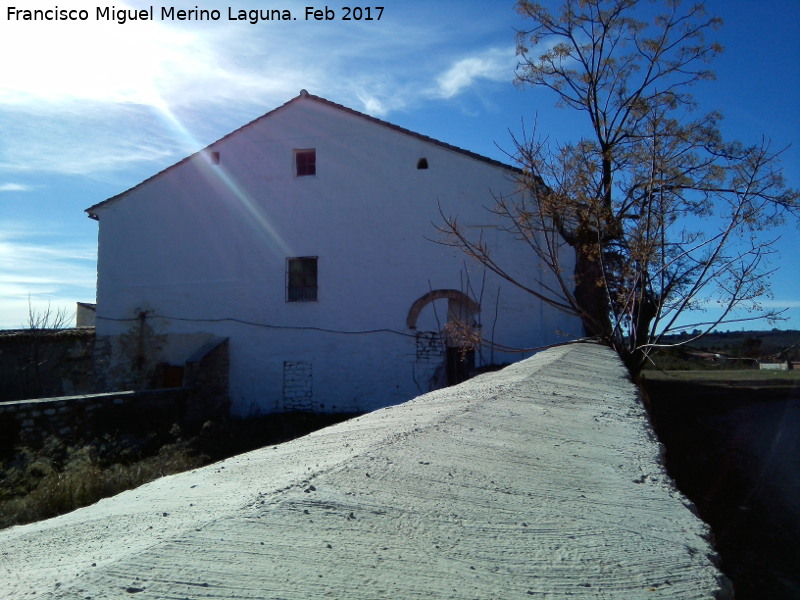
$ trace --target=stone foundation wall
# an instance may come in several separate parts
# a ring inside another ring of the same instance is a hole
[[[130,433],[168,428],[175,423],[184,423],[187,407],[191,403],[192,390],[184,388],[136,392],[130,391],[111,393],[6,402],[0,405],[0,451],[7,451],[17,445],[37,447],[49,436],[57,436],[66,440],[90,439],[109,434]]]

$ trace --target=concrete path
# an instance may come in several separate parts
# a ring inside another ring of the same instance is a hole
[[[596,345],[578,344],[553,349],[505,369],[326,429],[286,444],[259,450],[193,472],[168,477],[56,519],[0,531],[0,598],[149,599],[439,599],[597,599],[728,598],[726,583],[714,565],[706,526],[694,516],[664,473],[645,413],[613,352]]]

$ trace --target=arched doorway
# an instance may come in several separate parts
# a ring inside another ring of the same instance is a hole
[[[446,319],[437,319],[438,330],[436,334],[444,349],[446,376],[447,385],[453,385],[466,380],[475,365],[475,347],[480,328],[478,321],[480,305],[461,291],[452,289],[440,289],[431,291],[418,299],[412,304],[407,317],[407,327],[416,331],[418,319],[424,308],[438,300],[447,300]],[[430,336],[431,332],[419,332]],[[440,320],[445,320],[443,326]]]

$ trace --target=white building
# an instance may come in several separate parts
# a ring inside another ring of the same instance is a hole
[[[461,378],[472,360],[476,367],[519,360],[531,353],[501,352],[498,348],[532,348],[580,335],[580,322],[549,307],[484,269],[455,249],[435,242],[443,215],[455,215],[494,248],[498,257],[521,277],[538,275],[532,256],[496,227],[495,217],[486,209],[497,195],[516,194],[515,168],[381,121],[303,91],[297,97],[123,193],[86,210],[99,224],[97,315],[97,364],[105,388],[125,388],[179,382],[181,367],[204,345],[228,338],[230,394],[233,414],[242,415],[299,409],[321,411],[364,411],[399,402]],[[465,329],[495,344],[464,351],[464,341],[442,332]]]

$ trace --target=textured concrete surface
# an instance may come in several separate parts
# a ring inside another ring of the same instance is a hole
[[[101,599],[110,598],[164,599],[455,598],[473,599],[728,598],[726,582],[714,565],[707,526],[696,518],[664,472],[646,415],[613,352],[596,345],[578,344],[553,349],[503,370],[326,429],[286,444],[256,451],[192,472],[169,477],[53,520],[0,531],[0,597]]]

